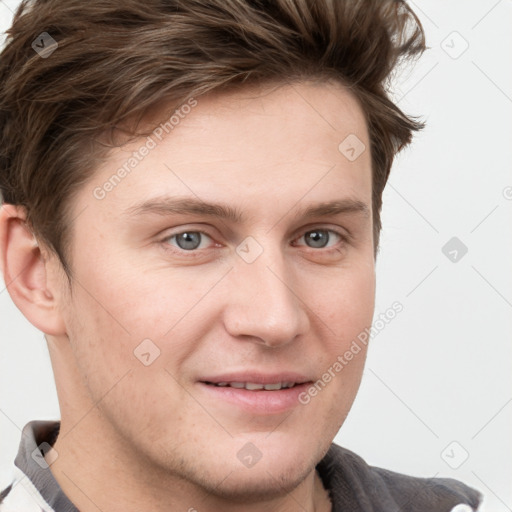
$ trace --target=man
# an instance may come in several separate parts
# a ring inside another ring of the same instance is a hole
[[[0,185],[4,202],[0,217],[0,241],[3,276],[13,301],[32,324],[46,334],[62,413],[60,422],[31,422],[25,427],[16,461],[17,471],[13,484],[3,491],[0,510],[89,511],[342,511],[476,511],[480,493],[455,480],[415,478],[368,466],[358,455],[331,443],[347,415],[358,390],[368,346],[363,334],[372,323],[382,193],[394,156],[421,126],[392,105],[385,92],[386,81],[399,60],[420,54],[425,44],[420,23],[404,1],[272,0],[103,1],[51,0],[22,3],[0,60],[1,150]]]

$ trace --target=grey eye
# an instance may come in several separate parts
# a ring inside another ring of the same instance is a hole
[[[184,250],[192,250],[197,249],[201,242],[201,233],[197,232],[184,232],[171,237],[176,239],[176,242],[179,247]]]
[[[318,248],[322,248],[326,246],[329,241],[329,234],[328,230],[313,230],[305,233],[304,237],[307,242],[308,239],[311,243],[310,247]]]

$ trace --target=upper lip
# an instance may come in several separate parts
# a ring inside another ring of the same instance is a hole
[[[227,373],[219,375],[203,377],[199,379],[202,382],[218,383],[223,382],[246,382],[265,385],[266,384],[275,384],[285,382],[291,382],[299,384],[313,381],[313,379],[297,372],[282,372],[270,374],[253,371],[245,371],[241,372]]]

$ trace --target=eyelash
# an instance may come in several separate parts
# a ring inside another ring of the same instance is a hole
[[[207,232],[199,230],[182,230],[182,231],[169,235],[162,239],[161,243],[166,251],[181,255],[186,254],[190,257],[197,257],[201,256],[201,252],[207,249],[195,249],[187,250],[174,246],[172,246],[167,242],[184,233],[198,233],[207,237],[213,240],[213,238]],[[337,230],[330,228],[314,227],[308,230],[295,240],[302,238],[307,234],[316,231],[324,231],[329,233],[333,233],[340,238],[340,242],[334,246],[326,248],[317,248],[305,246],[307,248],[316,252],[330,253],[339,250],[339,244],[346,244],[349,240],[348,235]]]

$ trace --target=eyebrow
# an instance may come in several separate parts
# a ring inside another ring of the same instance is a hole
[[[245,218],[242,212],[236,208],[222,203],[208,203],[196,198],[188,197],[181,197],[163,196],[147,200],[128,208],[124,214],[130,217],[136,217],[149,214],[166,216],[176,214],[189,214],[222,219],[235,223],[242,223]],[[296,213],[296,218],[307,219],[317,217],[332,216],[340,214],[360,214],[366,217],[370,217],[370,210],[367,204],[359,200],[348,198],[322,202],[301,209]]]

